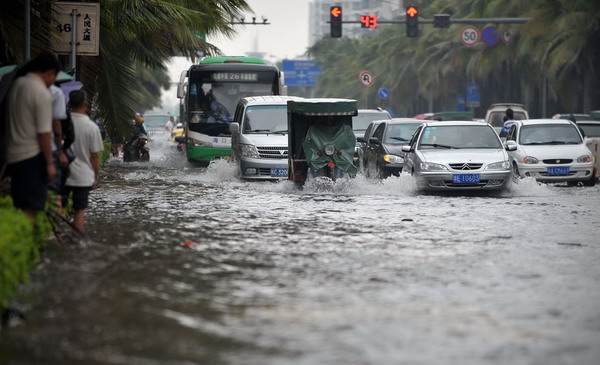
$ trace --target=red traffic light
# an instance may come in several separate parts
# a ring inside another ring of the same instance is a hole
[[[411,6],[407,8],[406,13],[408,17],[413,18],[417,16],[418,14],[418,9],[416,7],[412,6]]]
[[[338,6],[334,6],[333,8],[332,6],[330,12],[333,17],[337,18],[341,16],[342,12],[341,7]]]

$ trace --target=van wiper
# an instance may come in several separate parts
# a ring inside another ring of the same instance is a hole
[[[441,148],[454,149],[458,149],[458,147],[450,146],[451,145],[438,144],[435,143],[431,144],[421,144],[421,146],[432,146],[436,148]]]
[[[274,131],[270,133],[279,134],[286,134],[289,132],[286,130],[282,130],[278,131]]]
[[[401,137],[389,137],[392,139],[402,141],[408,141],[408,140]]]
[[[254,130],[250,130],[245,133],[263,133],[267,132],[267,133],[271,132],[270,129],[252,129]]]

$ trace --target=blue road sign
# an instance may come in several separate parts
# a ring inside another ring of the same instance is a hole
[[[285,76],[285,84],[288,86],[314,86],[321,71],[320,67],[316,66],[315,61],[305,60],[282,60],[282,70]]]
[[[390,91],[388,89],[384,88],[380,88],[378,92],[378,95],[380,99],[384,100],[388,99],[389,95],[390,95]]]
[[[456,105],[455,107],[456,111],[465,111],[465,99],[464,95],[457,95],[456,98]]]
[[[491,46],[492,46],[498,43],[499,39],[498,35],[496,31],[496,28],[492,26],[485,27],[482,33],[482,40],[486,45]]]
[[[467,85],[466,100],[467,107],[479,107],[480,103],[480,96],[478,90],[477,84],[473,83],[470,83]]]

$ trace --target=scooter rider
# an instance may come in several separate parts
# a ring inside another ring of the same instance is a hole
[[[131,150],[134,144],[140,136],[146,136],[147,134],[144,125],[144,120],[140,114],[136,112],[133,123],[132,135],[130,139],[124,148],[124,161],[127,161],[131,159]]]

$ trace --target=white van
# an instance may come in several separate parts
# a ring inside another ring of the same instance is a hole
[[[288,147],[287,100],[299,100],[303,98],[290,96],[258,96],[241,98],[236,109],[233,122],[229,125],[232,136],[232,151],[234,159],[238,166],[239,177],[243,179],[251,179],[270,180],[287,179],[288,173]]]
[[[506,114],[506,110],[510,107],[513,111],[514,120],[525,120],[529,119],[529,115],[523,104],[509,103],[497,103],[491,105],[488,109],[486,113],[485,122],[489,123],[495,130],[499,135],[504,124],[503,118]]]

